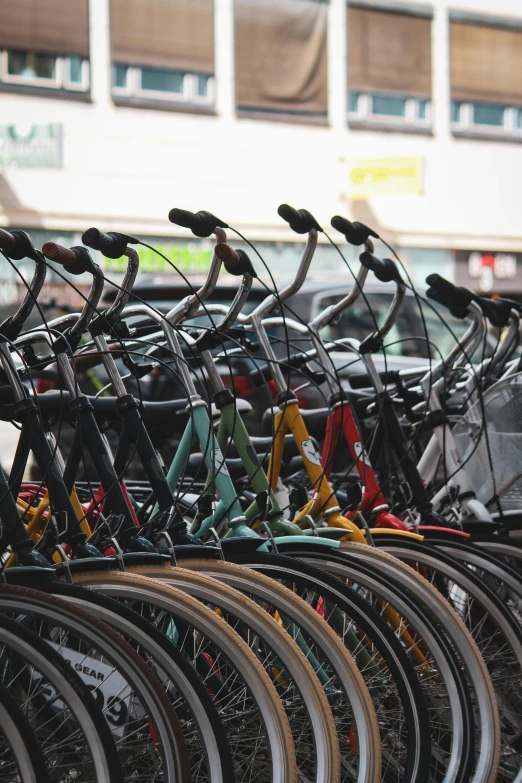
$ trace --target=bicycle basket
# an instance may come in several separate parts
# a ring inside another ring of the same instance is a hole
[[[522,373],[518,373],[495,384],[483,393],[482,399],[474,403],[453,429],[454,437],[468,477],[478,499],[485,505],[490,504],[496,494],[502,501],[504,511],[522,509]]]

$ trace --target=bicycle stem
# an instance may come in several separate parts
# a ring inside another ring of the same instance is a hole
[[[201,303],[207,299],[213,292],[216,286],[222,262],[220,258],[214,253],[206,280],[202,287],[195,293],[191,294],[185,298],[167,313],[166,317],[169,322],[174,325],[185,319],[192,317],[194,308],[197,310]],[[216,226],[213,232],[220,243],[226,243],[227,240],[225,231],[221,228]]]

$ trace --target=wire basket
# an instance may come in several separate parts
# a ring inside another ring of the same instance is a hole
[[[460,456],[465,464],[464,468],[477,498],[485,505],[490,504],[496,495],[501,499],[503,511],[522,510],[522,373],[518,373],[495,384],[483,393],[482,399],[474,403],[453,429],[454,436]]]

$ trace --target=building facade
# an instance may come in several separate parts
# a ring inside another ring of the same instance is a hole
[[[390,0],[143,0],[4,0],[0,37],[0,227],[29,229],[39,241],[51,238],[74,244],[89,225],[134,234],[152,241],[183,271],[202,271],[208,263],[212,247],[167,222],[169,208],[209,209],[257,243],[275,272],[289,271],[299,255],[299,243],[276,213],[281,201],[310,209],[325,228],[335,213],[368,223],[400,251],[417,283],[433,270],[486,292],[522,293],[522,224],[518,201],[522,167],[522,3],[512,0],[443,0],[394,2]],[[326,242],[317,254],[317,268],[332,269],[340,262]],[[164,271],[167,262],[144,250],[142,265],[147,270]]]

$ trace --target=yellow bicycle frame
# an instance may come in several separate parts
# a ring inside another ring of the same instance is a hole
[[[28,521],[26,525],[27,532],[32,541],[36,543],[42,536],[48,521],[49,515],[45,513],[50,509],[50,500],[47,492],[41,499],[36,507],[31,506],[19,498],[17,500],[17,505],[20,511],[21,516],[25,516]],[[91,532],[75,488],[73,487],[70,497],[78,520],[83,533],[89,538],[91,534]],[[16,565],[15,555],[11,554],[6,564],[6,567],[11,567]],[[61,558],[57,555],[55,561],[60,562]]]
[[[352,522],[341,514],[333,489],[325,476],[321,461],[311,440],[297,402],[292,400],[284,403],[274,418],[274,439],[268,467],[268,473],[271,489],[275,492],[279,478],[285,442],[285,436],[289,431],[295,440],[314,490],[314,496],[295,517],[294,522],[304,527],[308,525],[307,516],[314,518],[322,514],[326,519],[329,526],[343,528],[350,540],[359,543],[368,544],[364,533]],[[402,640],[411,650],[420,664],[426,664],[426,659],[414,640],[405,628],[399,615],[391,606],[385,606],[384,613],[387,619],[399,633]],[[381,532],[399,535],[417,540],[423,540],[422,536],[405,531],[389,529]]]

